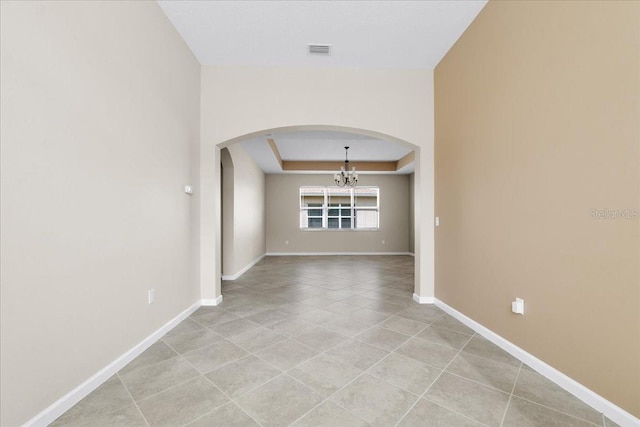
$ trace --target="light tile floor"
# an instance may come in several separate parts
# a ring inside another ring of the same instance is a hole
[[[219,307],[202,307],[52,424],[58,426],[185,426],[455,426],[616,426],[608,419],[436,307],[413,302],[413,258],[404,256],[334,257],[267,257],[236,281],[223,283],[224,303]]]

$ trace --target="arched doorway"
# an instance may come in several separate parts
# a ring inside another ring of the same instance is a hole
[[[223,216],[221,200],[222,189],[220,185],[214,184],[210,194],[214,199],[202,202],[213,208],[213,222],[202,228],[213,231],[212,235],[204,235],[204,230],[201,230],[201,235],[204,240],[213,237],[210,247],[213,258],[208,266],[202,265],[206,257],[201,257],[201,267],[203,271],[201,278],[206,280],[201,281],[204,304],[216,305],[222,301],[221,287],[222,255],[222,243],[223,231],[221,225]],[[416,176],[420,176],[420,147],[401,139],[374,131],[350,128],[342,126],[311,125],[293,126],[266,129],[241,136],[216,144],[213,148],[215,158],[214,165],[219,168],[224,155],[221,150],[247,138],[262,136],[266,138],[269,134],[305,130],[329,130],[353,133],[353,134],[370,136],[394,143],[405,145],[412,148],[416,154],[415,167]],[[415,244],[415,250],[418,257],[415,266],[415,273],[416,281],[414,289],[414,298],[422,302],[431,302],[424,299],[424,291],[421,286],[420,237],[419,233],[420,227],[417,223],[413,228],[414,232],[413,240]],[[420,204],[414,193],[412,207],[417,208]],[[214,176],[221,176],[219,169]],[[429,284],[432,286],[432,276]]]

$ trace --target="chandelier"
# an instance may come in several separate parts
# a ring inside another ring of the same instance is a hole
[[[344,165],[339,172],[334,174],[334,180],[336,184],[340,187],[348,186],[349,187],[355,187],[357,184],[358,176],[356,172],[356,168],[354,166],[350,171],[349,168],[348,152],[349,146],[345,147],[345,160]]]

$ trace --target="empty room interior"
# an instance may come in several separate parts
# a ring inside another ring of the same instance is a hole
[[[0,426],[7,426],[581,426],[640,427],[640,1],[28,1],[0,0]]]

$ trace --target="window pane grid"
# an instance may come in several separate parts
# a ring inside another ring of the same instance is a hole
[[[335,229],[335,228],[342,229],[351,229],[352,212],[350,203],[347,204],[343,203],[333,203],[328,208],[328,228]]]
[[[300,229],[330,229],[334,230],[373,229],[379,229],[379,188],[375,187],[343,188],[339,187],[300,187]]]

